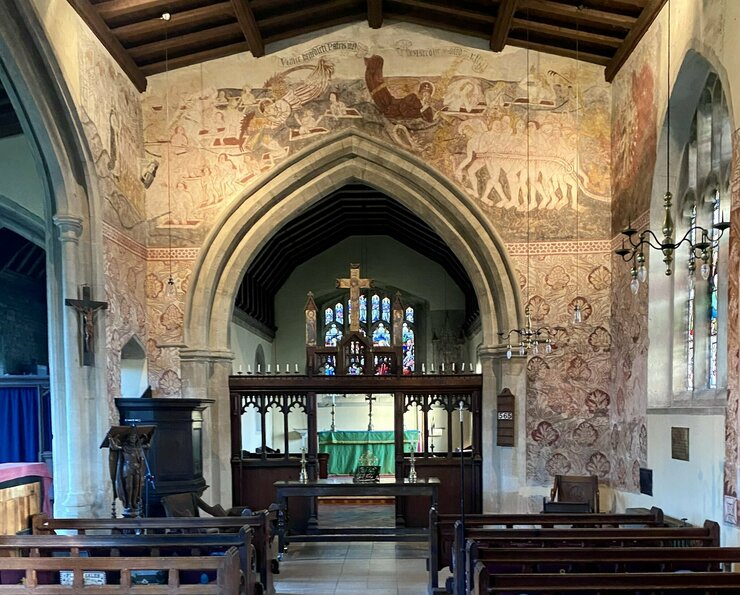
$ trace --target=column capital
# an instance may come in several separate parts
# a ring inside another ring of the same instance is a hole
[[[487,360],[506,360],[507,358],[506,354],[507,350],[507,346],[503,345],[497,345],[493,346],[480,346],[477,351],[479,359],[483,362]],[[517,353],[513,355],[512,360],[521,358]]]
[[[235,358],[233,351],[221,350],[212,350],[205,348],[180,348],[180,362],[201,362],[206,363],[223,361],[224,362],[232,362]]]
[[[59,230],[60,241],[64,243],[69,242],[77,243],[83,231],[82,218],[71,215],[58,214],[53,216],[53,221]]]

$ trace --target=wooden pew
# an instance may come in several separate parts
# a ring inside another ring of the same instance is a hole
[[[473,577],[476,566],[476,560],[466,552],[475,552],[475,548],[501,548],[518,547],[524,557],[528,548],[567,547],[593,548],[602,549],[613,547],[655,547],[670,548],[690,546],[709,547],[719,547],[720,529],[718,523],[706,520],[702,527],[653,527],[647,526],[639,528],[591,527],[585,528],[581,527],[571,528],[493,529],[477,527],[463,529],[459,520],[455,525],[455,533],[453,571],[454,592],[459,595],[468,592],[474,583]],[[464,558],[465,564],[457,563]]]
[[[511,528],[523,525],[529,526],[550,527],[557,525],[565,525],[573,527],[618,527],[626,525],[663,526],[663,513],[660,508],[652,507],[649,512],[633,514],[617,513],[571,513],[567,514],[521,513],[501,513],[466,515],[466,527],[470,528],[495,526]],[[429,583],[428,590],[430,594],[446,591],[438,587],[438,571],[452,564],[455,536],[454,524],[460,519],[459,515],[447,514],[439,514],[433,507],[430,511],[430,538],[428,555]]]
[[[133,533],[137,532],[152,533],[167,531],[205,531],[212,529],[223,531],[236,531],[245,526],[252,528],[254,532],[253,544],[255,548],[255,556],[259,581],[255,586],[255,591],[270,595],[275,595],[273,574],[278,571],[277,555],[273,547],[273,528],[277,518],[277,512],[264,510],[245,517],[159,517],[130,519],[66,518],[51,518],[42,514],[32,517],[32,531],[34,535],[48,535],[58,531],[72,531],[82,535],[88,532]]]
[[[605,593],[614,591],[639,593],[666,592],[727,593],[740,593],[740,573],[728,572],[665,573],[604,573],[582,574],[543,573],[535,574],[503,574],[492,577],[481,575],[474,594],[513,593],[563,593],[592,592]]]
[[[0,584],[0,594],[16,595],[38,593],[53,595],[67,594],[83,590],[83,572],[100,571],[120,574],[120,583],[85,588],[99,594],[126,593],[135,592],[144,594],[151,593],[206,595],[210,594],[231,595],[241,592],[242,575],[240,569],[239,554],[235,548],[231,548],[223,556],[169,557],[150,558],[146,557],[46,557],[38,558],[22,557],[2,558],[2,569],[25,572],[24,584],[14,585]],[[167,572],[168,580],[166,585],[132,585],[132,570],[151,570]],[[59,573],[61,571],[72,571],[72,587],[38,584],[37,578],[39,572]],[[181,584],[181,573],[186,571],[193,572],[216,572],[215,583],[203,584]]]
[[[242,590],[233,592],[248,595],[254,595],[255,576],[253,570],[252,540],[253,532],[249,527],[242,527],[237,533],[185,534],[151,534],[137,535],[133,534],[83,535],[36,535],[0,536],[0,556],[3,556],[3,562],[0,566],[0,574],[5,573],[7,556],[22,554],[34,559],[44,558],[62,554],[68,559],[91,556],[96,557],[120,557],[122,553],[127,557],[141,560],[162,556],[196,557],[217,554],[233,548],[238,553],[243,584]]]

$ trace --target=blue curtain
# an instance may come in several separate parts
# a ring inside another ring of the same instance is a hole
[[[34,387],[2,387],[0,391],[0,444],[0,463],[11,462],[38,462],[39,450],[39,408],[38,389]]]

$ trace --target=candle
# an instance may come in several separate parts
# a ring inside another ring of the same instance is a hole
[[[435,372],[435,368],[434,363],[431,364],[431,368],[430,370],[432,374]]]
[[[452,373],[454,374],[456,371],[456,365],[454,361],[451,365],[452,367]]]
[[[440,373],[443,374],[444,374],[445,365],[444,362],[440,364]]]
[[[271,374],[271,364],[267,364],[267,374]]]
[[[425,374],[426,372],[425,365],[426,364],[422,363],[422,367],[421,368],[422,374]]]
[[[276,365],[276,374],[280,374],[280,367],[279,363],[277,364]]]
[[[474,367],[472,362],[471,361],[469,365],[470,373],[475,373]]]
[[[464,373],[465,371],[465,362],[462,362],[461,365],[461,372]]]
[[[257,364],[257,373],[260,374],[261,372],[261,364]]]
[[[299,372],[299,367],[297,363],[295,365],[295,373],[298,374]]]
[[[242,374],[243,373],[242,366],[240,363],[238,370],[238,374]]]
[[[248,365],[247,369],[247,373],[250,374],[252,374],[252,369],[251,365]]]
[[[289,363],[286,363],[285,366],[285,373],[288,374],[290,373],[290,367]]]

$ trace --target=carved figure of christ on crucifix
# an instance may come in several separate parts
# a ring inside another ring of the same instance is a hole
[[[93,301],[91,298],[90,287],[86,285],[82,287],[82,299],[65,299],[65,304],[73,308],[77,311],[80,325],[79,337],[81,358],[83,366],[94,366],[94,361],[95,318],[95,313],[99,310],[104,310],[108,308],[108,302]]]
[[[350,332],[359,332],[360,328],[360,317],[359,306],[360,290],[373,287],[373,280],[360,278],[360,264],[350,264],[350,278],[337,279],[337,287],[342,288],[349,289],[350,294],[349,298],[350,322]]]

